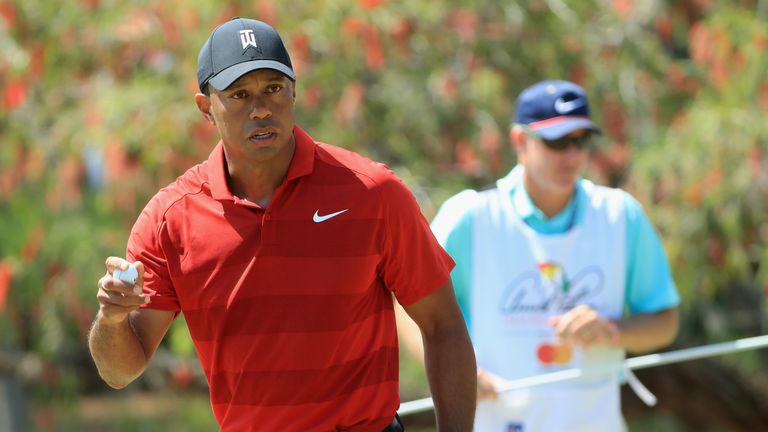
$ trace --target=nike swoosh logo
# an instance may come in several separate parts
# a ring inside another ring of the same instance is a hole
[[[555,110],[560,114],[566,114],[571,112],[585,105],[585,102],[580,98],[569,101],[565,101],[562,97],[555,100],[554,106]]]
[[[340,211],[321,216],[320,214],[319,216],[319,210],[316,210],[316,211],[313,216],[313,221],[317,223],[323,222],[325,221],[348,211],[350,209],[345,209]]]

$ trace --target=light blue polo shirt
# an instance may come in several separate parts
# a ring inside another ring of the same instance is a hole
[[[628,313],[653,313],[680,305],[680,298],[670,271],[668,261],[657,232],[645,215],[639,202],[628,193],[623,192],[626,218],[626,248],[627,265],[625,302]],[[451,274],[454,287],[459,303],[468,325],[472,323],[470,312],[472,269],[472,233],[473,229],[472,210],[478,194],[475,190],[465,190],[447,200],[440,208],[431,225],[437,239],[457,264]],[[540,234],[560,234],[579,224],[583,218],[584,210],[588,203],[582,184],[583,180],[578,180],[573,198],[559,214],[549,218],[532,202],[522,183],[522,167],[518,165],[502,181],[512,181],[512,208],[523,221]]]

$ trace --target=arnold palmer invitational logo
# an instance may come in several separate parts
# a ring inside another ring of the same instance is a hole
[[[604,290],[605,276],[602,270],[597,266],[587,266],[576,273],[573,277],[569,277],[561,265],[554,262],[545,262],[539,264],[537,269],[522,274],[513,280],[504,290],[499,306],[502,315],[507,316],[524,313],[539,313],[543,312],[560,313],[571,309],[580,304],[588,304]]]

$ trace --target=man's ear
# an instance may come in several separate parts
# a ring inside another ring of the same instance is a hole
[[[524,146],[526,140],[526,136],[525,132],[521,126],[517,125],[513,125],[509,133],[509,137],[513,147],[519,155]]]
[[[215,120],[211,112],[211,104],[210,97],[202,93],[196,93],[195,96],[195,102],[198,108],[203,115],[211,124],[216,125]]]

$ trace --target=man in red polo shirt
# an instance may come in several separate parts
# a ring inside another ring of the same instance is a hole
[[[475,357],[448,277],[454,263],[435,240],[412,194],[388,168],[351,152],[316,141],[294,124],[295,75],[281,38],[273,28],[260,21],[236,18],[216,28],[199,53],[196,103],[205,118],[216,126],[222,138],[209,157],[157,193],[139,216],[129,238],[126,258],[108,257],[97,295],[100,305],[88,342],[101,377],[113,388],[123,388],[143,372],[172,321],[183,312],[209,384],[213,411],[223,431],[404,431],[398,419],[398,350],[392,295],[419,325],[424,338],[426,365],[440,431],[464,431],[472,428],[476,391]]]

